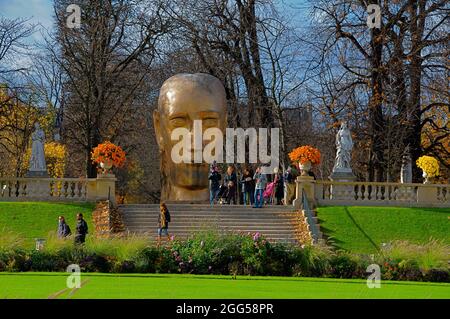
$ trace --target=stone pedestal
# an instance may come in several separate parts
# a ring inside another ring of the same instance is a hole
[[[47,170],[37,171],[29,170],[25,176],[28,178],[49,178],[49,176]]]
[[[87,186],[87,192],[89,200],[98,201],[110,200],[110,202],[114,205],[116,204],[115,193],[115,185],[116,179],[115,175],[111,174],[99,174],[96,180],[89,180]]]
[[[330,178],[330,180],[338,182],[353,182],[356,180],[356,176],[353,174],[352,170],[339,170],[337,171],[333,171],[329,178]]]
[[[314,207],[316,203],[315,198],[315,192],[314,194],[315,188],[315,181],[313,177],[311,176],[298,176],[296,180],[296,194],[295,199],[293,202],[293,206],[299,209],[301,208],[303,193],[305,193],[311,207]]]
[[[354,185],[330,185],[330,199],[341,200],[349,200],[353,199],[354,191]],[[333,181],[338,182],[352,182],[356,181],[356,177],[351,170],[343,170],[341,171],[333,171],[329,178]]]
[[[423,205],[424,206],[429,205],[436,202],[437,196],[437,188],[433,186],[429,185],[431,186],[418,187],[417,194],[417,201],[418,203]]]

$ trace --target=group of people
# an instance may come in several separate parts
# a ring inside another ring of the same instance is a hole
[[[248,166],[243,169],[238,180],[238,175],[234,166],[228,166],[224,178],[220,173],[219,168],[215,162],[211,166],[209,177],[210,185],[210,205],[217,203],[222,204],[237,204],[238,201],[256,208],[261,208],[266,203],[270,203],[278,205],[287,204],[291,204],[295,196],[295,180],[298,174],[295,166],[290,166],[283,175],[278,168],[276,168],[270,182],[268,176],[262,173],[262,167],[260,166],[253,172],[252,168]]]
[[[217,202],[227,204],[237,204],[238,186],[238,182],[240,185],[240,190],[242,201],[244,205],[251,205],[256,208],[262,208],[265,202],[271,201],[277,205],[286,204],[291,204],[295,196],[295,180],[298,174],[295,166],[290,166],[283,175],[278,169],[275,168],[271,183],[268,179],[267,175],[262,173],[262,167],[257,167],[254,173],[250,166],[244,168],[239,179],[234,166],[228,166],[225,176],[223,178],[216,163],[212,163],[209,176],[210,186],[210,204],[213,205]],[[158,243],[160,243],[162,236],[166,236],[169,241],[170,239],[168,228],[171,221],[171,216],[166,204],[163,201],[160,205],[160,210],[158,220]]]
[[[75,240],[75,244],[78,245],[85,243],[86,236],[88,233],[88,227],[87,223],[84,219],[82,213],[78,213],[76,217],[77,219],[75,235],[74,240]],[[58,228],[57,232],[58,238],[64,239],[65,238],[69,237],[71,234],[71,230],[69,226],[66,222],[64,216],[59,216],[58,221]]]

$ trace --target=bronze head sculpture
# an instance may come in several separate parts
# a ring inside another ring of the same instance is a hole
[[[172,133],[176,128],[185,128],[192,132],[195,120],[201,120],[203,130],[215,127],[225,132],[227,122],[226,111],[226,97],[225,90],[221,82],[216,77],[206,74],[199,73],[195,74],[178,74],[165,81],[161,88],[158,103],[158,107],[153,114],[155,133],[160,152],[161,168],[161,200],[184,201],[208,201],[208,182],[209,164],[205,162],[199,163],[176,163],[172,160],[171,153],[172,148],[178,142],[171,139]]]

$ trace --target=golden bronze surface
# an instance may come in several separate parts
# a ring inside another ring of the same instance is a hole
[[[161,201],[189,201],[194,202],[207,201],[209,197],[208,187],[209,183],[208,177],[209,169],[209,164],[204,162],[196,164],[192,159],[192,164],[186,163],[176,164],[171,157],[171,149],[179,141],[171,141],[172,130],[182,127],[186,128],[192,133],[195,120],[202,120],[202,127],[203,131],[208,128],[217,127],[224,133],[227,123],[226,98],[225,89],[220,81],[216,77],[206,74],[198,73],[196,74],[178,74],[165,81],[161,88],[158,103],[158,107],[153,113],[155,133],[160,152],[161,168]],[[203,147],[209,142],[203,141]]]

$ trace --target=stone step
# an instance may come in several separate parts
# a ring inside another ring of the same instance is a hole
[[[283,236],[272,235],[268,235],[262,234],[264,238],[270,241],[275,241],[290,242],[298,244],[297,240],[293,237]],[[192,238],[194,234],[190,233],[185,233],[173,232],[169,230],[169,234],[170,236],[174,236],[177,238]],[[152,238],[156,238],[157,236],[157,232],[147,231],[135,231],[137,232],[133,232],[133,233],[138,235]]]
[[[293,225],[294,222],[286,221],[279,221],[267,222],[259,221],[261,222],[254,221],[256,222],[246,221],[241,221],[235,222],[237,221],[217,220],[172,220],[169,225],[204,225],[202,224],[209,225],[211,224],[216,225],[218,224],[223,225],[240,225],[244,226],[249,225],[254,225],[263,227],[264,226],[270,226],[274,225],[285,226],[289,227]],[[149,224],[158,224],[158,220],[154,219],[154,220],[127,219],[123,222],[129,224],[137,224],[142,223]]]
[[[206,232],[211,230],[225,233],[229,232],[234,233],[254,233],[259,232],[270,241],[297,244],[294,225],[298,212],[295,211],[292,206],[266,206],[261,209],[256,209],[249,206],[235,205],[218,205],[211,207],[210,205],[200,204],[187,205],[185,204],[168,204],[172,221],[169,225],[169,233],[179,238],[186,238],[191,237],[196,233]],[[123,205],[119,206],[127,232],[138,234],[145,234],[151,237],[156,236],[157,230],[159,211],[159,204],[143,205],[136,204],[132,205]]]
[[[252,206],[248,205],[213,205],[213,206],[206,204],[194,204],[190,205],[184,204],[167,204],[168,208],[178,209],[176,210],[185,209],[197,208],[204,209],[220,209],[224,207],[243,209],[252,209]],[[117,206],[120,208],[148,208],[159,209],[159,204],[125,204]],[[272,209],[291,210],[295,210],[294,206],[274,205],[264,205],[262,209]]]
[[[196,212],[201,214],[206,213],[219,213],[223,214],[228,213],[254,214],[275,213],[295,213],[297,212],[292,210],[268,209],[263,208],[261,209],[254,208],[248,209],[237,208],[235,209],[226,208],[220,209],[197,209],[193,208],[185,209],[169,209],[170,212],[190,212],[188,213]],[[121,208],[120,210],[123,212],[154,212],[159,213],[160,209],[138,208]]]
[[[171,212],[170,215],[172,216],[194,218],[205,218],[209,217],[214,218],[220,217],[227,218],[292,218],[300,215],[288,213],[272,213],[256,214],[234,213],[229,213],[231,214],[225,213],[219,214],[215,213],[201,214],[197,212],[188,213],[182,212],[184,213],[176,212]],[[159,216],[159,212],[124,212],[121,216],[144,217],[150,217]]]
[[[174,221],[181,220],[191,220],[198,221],[196,220],[227,221],[232,221],[265,222],[290,221],[295,219],[295,216],[240,216],[236,215],[230,216],[225,216],[221,215],[217,216],[195,216],[170,214],[170,218]],[[158,220],[159,215],[124,215],[123,218],[125,220]]]
[[[249,234],[247,233],[253,234],[258,232],[264,236],[269,237],[291,238],[295,238],[295,233],[286,231],[281,232],[281,231],[255,230],[243,229],[232,229],[222,228],[220,229],[216,229],[213,231],[220,233],[232,233],[239,234],[237,233],[245,234]],[[193,231],[195,230],[195,233],[207,233],[211,231],[211,229],[204,229],[200,228],[196,229],[192,229],[180,228],[176,229],[169,227],[169,233],[179,234],[194,235]],[[132,230],[127,229],[128,232],[133,233],[144,233],[157,234],[157,228],[136,227]]]
[[[170,223],[168,227],[201,227],[205,228],[230,227],[255,228],[264,229],[293,229],[291,224],[244,224],[222,223]],[[127,227],[137,227],[141,226],[146,227],[157,227],[158,223],[143,222],[127,221],[126,223]]]
[[[193,210],[177,211],[171,210],[169,214],[190,215],[206,216],[210,215],[212,216],[219,215],[223,215],[230,216],[234,215],[241,216],[261,216],[274,215],[278,216],[285,215],[297,215],[297,213],[293,212],[268,211],[255,210],[249,211],[199,211]],[[151,215],[151,214],[158,215],[160,211],[142,210],[120,210],[124,215],[128,214],[139,215],[139,214],[146,215],[146,214]]]
[[[249,232],[254,233],[258,232],[262,234],[272,234],[281,235],[285,236],[294,234],[291,229],[274,229],[268,230],[270,229],[252,228],[244,228],[232,227],[234,228],[226,227],[221,227],[214,229],[207,229],[195,227],[169,227],[169,231],[176,232],[189,232],[208,231],[212,230],[219,231],[225,231],[242,232],[247,233]],[[146,227],[143,226],[139,227],[126,228],[129,232],[146,231],[152,232],[157,230],[157,227]]]

